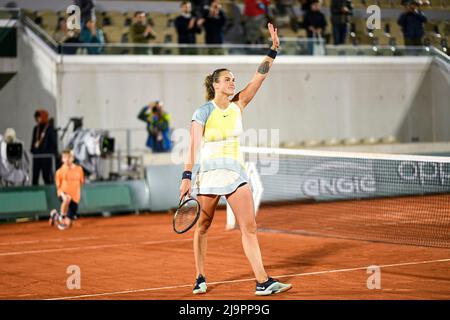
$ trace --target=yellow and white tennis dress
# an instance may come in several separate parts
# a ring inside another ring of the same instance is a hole
[[[242,154],[240,150],[240,136],[243,131],[241,110],[233,101],[226,109],[222,110],[211,100],[196,110],[191,121],[196,121],[204,127],[204,131],[201,148],[200,161],[200,165],[193,188],[193,191],[198,194],[205,194],[226,195],[232,193],[243,183],[248,183],[248,178],[246,172]]]

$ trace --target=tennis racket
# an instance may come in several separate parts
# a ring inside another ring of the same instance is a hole
[[[176,233],[181,234],[186,232],[192,228],[196,223],[199,218],[201,209],[200,210],[200,205],[198,201],[194,198],[187,198],[186,200],[186,195],[181,199],[177,210],[173,218],[173,228]]]

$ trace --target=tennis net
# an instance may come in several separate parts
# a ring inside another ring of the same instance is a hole
[[[259,179],[262,186],[261,207],[256,216],[259,231],[292,233],[416,245],[440,247],[450,247],[450,157],[444,157],[352,153],[249,147],[242,147],[245,159],[255,167],[259,174]]]

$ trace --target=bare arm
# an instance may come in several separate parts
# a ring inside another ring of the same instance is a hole
[[[203,134],[203,126],[199,123],[193,120],[191,124],[190,137],[190,141],[187,154],[185,160],[184,171],[192,171],[193,167],[195,163],[195,158],[199,148]],[[180,199],[186,195],[190,196],[191,192],[192,184],[190,179],[182,179],[180,190]]]
[[[261,63],[252,79],[245,88],[233,97],[232,101],[236,103],[243,110],[253,98],[261,86],[263,82],[267,76],[274,61],[274,59],[268,56],[266,56]],[[276,51],[279,46],[279,40],[277,34],[277,29],[272,26],[269,22],[268,27],[271,37],[273,43],[271,49]]]
[[[202,137],[203,133],[203,126],[197,122],[196,121],[192,121],[191,125],[190,134],[190,141],[185,161],[184,170],[187,171],[192,171],[193,166],[195,163],[195,157],[201,142]]]

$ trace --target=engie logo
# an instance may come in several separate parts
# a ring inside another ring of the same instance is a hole
[[[399,165],[397,170],[399,175],[402,180],[423,185],[439,185],[446,186],[450,185],[450,163],[419,162],[411,161],[402,161]]]
[[[328,196],[351,195],[359,195],[376,192],[376,184],[371,167],[364,166],[353,163],[330,162],[317,166],[305,174],[305,179],[301,186],[303,194],[309,197]]]

